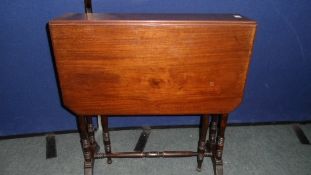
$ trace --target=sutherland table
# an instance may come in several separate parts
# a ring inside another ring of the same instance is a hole
[[[57,72],[64,106],[77,115],[79,129],[84,157],[84,167],[86,175],[92,174],[95,159],[104,158],[110,163],[112,158],[172,157],[186,157],[197,156],[197,170],[201,169],[203,158],[207,156],[212,158],[215,174],[223,174],[222,157],[224,142],[224,133],[227,123],[228,113],[234,110],[241,102],[250,60],[256,28],[256,22],[239,15],[225,14],[91,14],[69,14],[49,22],[49,26],[54,53]],[[111,152],[111,147],[108,130],[108,116],[123,115],[192,115],[194,114],[201,115],[201,126],[197,152],[189,151],[119,152]],[[102,115],[103,134],[105,149],[104,153],[98,152],[98,146],[95,140],[91,116]],[[208,141],[206,141],[208,127],[210,127]]]

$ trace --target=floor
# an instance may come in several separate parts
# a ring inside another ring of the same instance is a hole
[[[227,128],[226,135],[224,157],[224,171],[225,175],[311,175],[311,145],[304,145],[300,143],[290,125],[265,125],[261,126],[232,126]],[[56,135],[57,154],[57,158],[46,159],[46,140],[44,136],[2,140],[0,142],[0,174],[3,175],[69,175],[83,175],[83,159],[79,142],[79,137],[77,133]],[[172,158],[114,159],[112,164],[108,165],[105,159],[101,160],[96,160],[95,164],[94,175],[122,175],[191,175],[211,175],[213,174],[210,158],[205,158],[201,172],[196,172],[196,157],[191,158]],[[150,135],[146,146],[145,151],[164,150],[196,150],[198,135],[198,128],[180,128],[178,129],[153,129]],[[133,151],[142,130],[122,130],[120,131],[110,131],[113,151]],[[300,125],[307,137],[311,140],[311,124]],[[101,144],[102,138],[97,138],[98,142]]]

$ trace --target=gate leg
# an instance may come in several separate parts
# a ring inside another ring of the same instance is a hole
[[[215,175],[223,175],[223,163],[222,159],[224,144],[224,139],[225,131],[227,124],[228,114],[223,114],[219,116],[218,128],[217,137],[217,143],[216,148],[215,155],[213,155],[213,163],[214,171]]]
[[[209,117],[208,115],[205,115],[201,116],[201,122],[200,133],[198,147],[198,154],[199,152],[197,159],[197,171],[201,171],[201,169],[204,157],[205,150],[206,144],[206,136],[209,124]]]
[[[108,116],[102,116],[101,118],[101,122],[103,129],[103,142],[104,140],[105,153],[107,154],[111,153],[111,145],[109,133],[108,126]],[[110,164],[112,163],[112,159],[108,157],[107,159],[107,163]]]
[[[86,116],[78,116],[77,119],[79,132],[80,134],[81,144],[84,157],[84,175],[92,175],[93,173],[94,157],[94,153],[92,150],[90,140],[88,136]]]

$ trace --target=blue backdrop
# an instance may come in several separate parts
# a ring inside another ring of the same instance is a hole
[[[230,122],[246,122],[289,121],[300,121],[311,120],[311,21],[311,0],[305,0],[183,0],[94,0],[94,12],[146,12],[185,13],[240,13],[258,21],[258,30],[243,103],[239,108],[231,114]],[[0,23],[0,136],[29,133],[44,132],[75,129],[75,119],[71,114],[61,107],[46,30],[46,24],[50,19],[68,12],[83,12],[83,0],[2,0],[0,7],[1,16]],[[156,118],[149,117],[148,119],[137,117],[131,118],[111,118],[111,127],[141,125],[198,124],[198,117]]]

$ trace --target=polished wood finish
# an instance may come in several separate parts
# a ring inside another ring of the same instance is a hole
[[[186,157],[197,156],[197,170],[200,171],[204,157],[212,157],[215,175],[223,175],[223,164],[222,157],[224,145],[224,135],[229,112],[235,109],[241,103],[250,60],[256,28],[256,22],[240,15],[222,14],[91,14],[91,0],[85,0],[86,14],[69,14],[55,19],[49,22],[49,26],[63,103],[66,107],[77,115],[84,160],[85,175],[93,175],[94,159],[107,158],[107,163],[111,163],[113,158],[141,158],[170,157]],[[202,115],[200,133],[197,152],[189,151],[116,152],[112,152],[108,126],[108,116],[119,115],[145,115],[174,115],[197,114]],[[105,152],[98,152],[94,135],[91,115],[102,115],[103,136]],[[210,125],[209,140],[205,140]],[[209,115],[212,117],[209,125]]]
[[[138,114],[159,115],[164,115],[225,113],[234,110],[241,102],[252,49],[256,25],[254,21],[243,19],[237,19],[230,15],[129,15],[95,14],[79,15],[73,14],[51,21],[49,24],[56,64],[64,105],[74,112],[79,115],[134,115]]]

